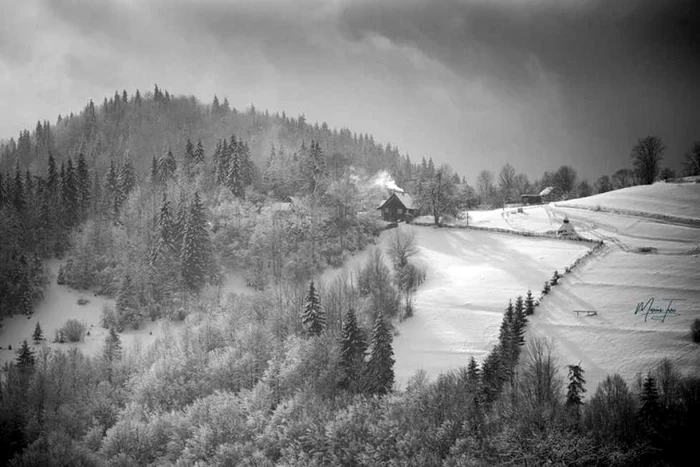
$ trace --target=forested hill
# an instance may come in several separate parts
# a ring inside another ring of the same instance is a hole
[[[47,121],[39,122],[33,131],[25,130],[15,139],[6,140],[0,147],[0,172],[8,172],[15,169],[18,162],[23,171],[27,169],[34,173],[45,173],[48,155],[51,151],[57,160],[83,153],[90,168],[103,175],[107,170],[111,159],[120,162],[129,157],[139,173],[147,173],[153,156],[159,157],[171,148],[177,160],[184,157],[187,140],[200,141],[208,156],[212,153],[217,142],[233,135],[247,142],[253,161],[260,166],[269,155],[273,146],[291,153],[313,140],[319,143],[327,157],[330,170],[340,174],[346,166],[362,167],[372,172],[382,169],[389,169],[398,181],[410,178],[410,164],[394,146],[377,144],[370,135],[358,135],[347,129],[330,129],[326,123],[309,125],[303,115],[293,119],[285,114],[261,112],[252,106],[243,112],[230,107],[226,98],[221,103],[216,96],[211,104],[203,104],[193,97],[175,96],[156,87],[153,91],[142,94],[138,90],[130,95],[124,91],[104,100],[101,105],[90,101],[80,113],[58,117],[55,126]]]

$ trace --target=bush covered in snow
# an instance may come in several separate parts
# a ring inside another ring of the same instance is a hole
[[[86,333],[86,325],[75,319],[69,319],[64,325],[59,332],[63,334],[68,342],[78,342],[83,341]]]

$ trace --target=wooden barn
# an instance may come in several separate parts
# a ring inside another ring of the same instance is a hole
[[[407,221],[416,216],[418,212],[418,210],[412,197],[408,194],[397,192],[393,192],[390,197],[381,204],[377,209],[381,211],[382,219],[389,222]]]

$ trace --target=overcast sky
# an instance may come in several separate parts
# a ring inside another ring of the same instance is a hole
[[[393,143],[416,160],[430,155],[436,163],[447,162],[473,182],[481,168],[497,171],[506,161],[532,178],[566,163],[591,180],[630,165],[629,151],[638,137],[658,134],[667,144],[666,164],[679,168],[682,155],[700,135],[700,24],[697,0],[295,0],[26,0],[3,2],[0,27],[0,137],[8,138],[42,120],[80,110],[91,97],[98,103],[118,89],[150,91],[155,83],[175,94],[192,94],[209,103],[215,93],[242,109],[253,103],[257,108],[306,115],[308,121],[326,121],[331,126],[372,133],[377,141]]]

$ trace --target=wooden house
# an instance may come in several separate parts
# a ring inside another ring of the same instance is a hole
[[[387,200],[383,201],[377,209],[381,211],[381,215],[383,220],[390,222],[405,221],[409,221],[418,214],[418,209],[412,197],[407,194],[394,191]]]

